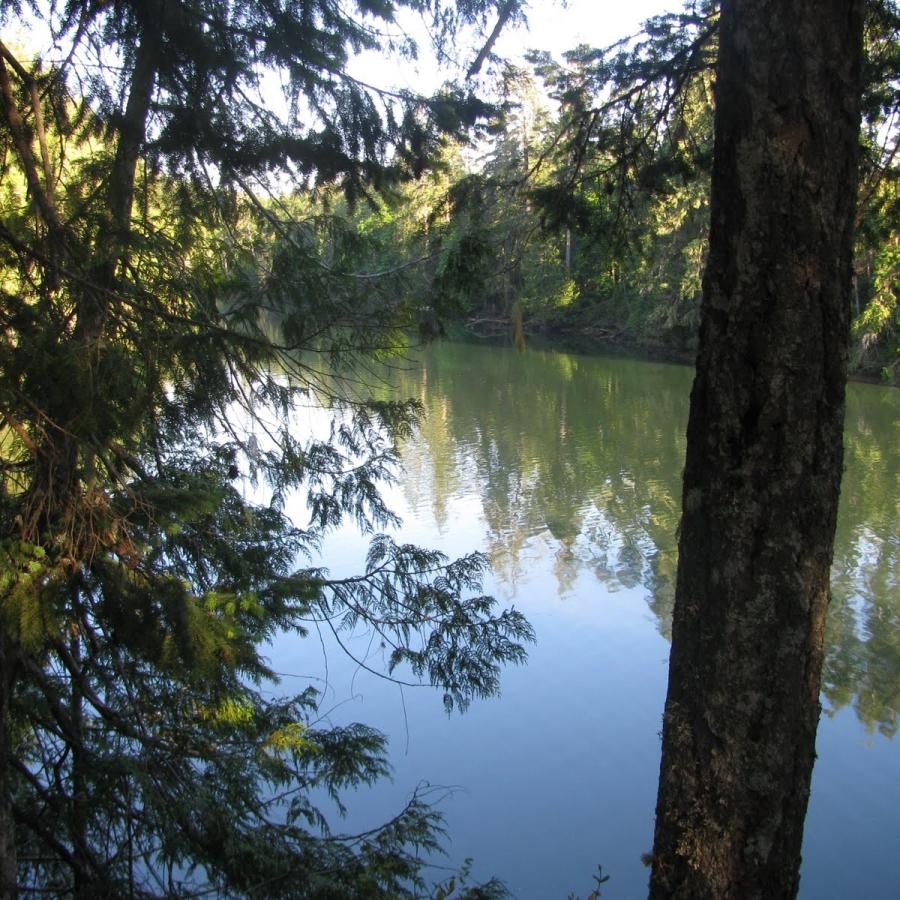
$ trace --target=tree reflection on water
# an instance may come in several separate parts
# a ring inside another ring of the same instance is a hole
[[[576,579],[589,571],[609,590],[642,586],[660,632],[669,638],[674,587],[685,426],[692,374],[686,367],[632,360],[444,343],[426,349],[392,374],[399,393],[420,399],[426,414],[420,431],[404,446],[404,489],[413,508],[429,507],[440,529],[446,524],[450,499],[468,495],[479,503],[495,572],[513,594],[536,542],[543,542],[554,555],[553,570],[561,596],[571,592]],[[900,686],[900,488],[900,391],[852,383],[848,390],[845,471],[833,569],[833,598],[826,635],[827,647],[823,684],[826,714],[852,704],[863,725],[891,737],[897,732]]]

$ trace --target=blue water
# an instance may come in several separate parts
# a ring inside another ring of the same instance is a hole
[[[428,791],[446,817],[448,868],[474,856],[476,877],[498,876],[522,899],[589,895],[598,863],[611,878],[603,887],[603,898],[641,898],[649,874],[639,859],[651,846],[669,646],[667,641],[689,370],[649,363],[450,345],[431,349],[398,376],[398,392],[422,399],[427,415],[422,431],[405,446],[406,474],[386,495],[404,520],[398,536],[454,556],[477,549],[489,551],[495,566],[487,587],[503,606],[514,605],[526,614],[538,634],[526,667],[504,670],[501,697],[475,702],[465,714],[445,715],[440,694],[428,688],[403,688],[372,675],[345,657],[330,636],[278,640],[270,653],[274,669],[302,677],[284,679],[285,690],[304,686],[312,676],[323,691],[322,714],[335,725],[360,720],[389,734],[394,779],[348,797],[349,815],[336,830],[363,831],[391,817],[416,789]],[[900,420],[900,391],[851,385],[848,456],[838,544],[833,640],[804,849],[801,896],[805,898],[897,898],[895,859],[900,847],[900,751],[890,736],[896,729],[900,676],[897,424]],[[347,527],[330,536],[323,557],[335,576],[361,571],[367,541]],[[375,669],[383,666],[379,648],[364,634],[349,638],[353,652]],[[303,501],[297,497],[292,513],[303,520]]]

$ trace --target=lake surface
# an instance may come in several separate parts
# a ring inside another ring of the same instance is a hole
[[[616,358],[442,343],[396,365],[378,392],[419,398],[427,412],[422,428],[403,448],[405,474],[385,493],[403,520],[400,537],[456,556],[477,549],[489,553],[494,570],[486,588],[503,604],[524,611],[538,634],[526,667],[504,670],[501,697],[474,703],[465,714],[445,715],[438,691],[399,688],[357,667],[326,641],[281,639],[269,655],[288,689],[314,678],[324,692],[323,712],[334,725],[363,720],[390,735],[394,780],[349,796],[350,814],[336,829],[354,833],[390,818],[417,788],[432,784],[449,831],[447,866],[474,856],[477,877],[499,876],[519,898],[559,898],[590,893],[598,863],[611,878],[603,887],[604,899],[645,897],[648,873],[639,859],[651,846],[675,572],[685,427],[692,373],[685,367]],[[896,740],[900,695],[900,390],[852,383],[848,396],[845,473],[838,529],[816,766],[805,837],[801,895],[808,900],[897,898],[896,858],[900,847],[900,744]],[[362,570],[367,540],[346,529],[331,536],[323,560],[335,576]],[[381,663],[380,650],[361,634],[353,646],[372,666]]]

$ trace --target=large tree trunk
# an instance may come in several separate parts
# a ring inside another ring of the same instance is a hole
[[[722,0],[709,260],[705,277],[700,343],[689,418],[676,600],[650,894],[651,898],[788,898],[797,895],[803,825],[815,752],[823,636],[841,468],[862,48],[862,0]]]

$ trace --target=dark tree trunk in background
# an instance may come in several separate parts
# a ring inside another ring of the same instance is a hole
[[[796,896],[802,836],[815,750],[823,637],[841,469],[862,49],[862,0],[722,0],[709,260],[705,277],[700,344],[689,419],[677,588],[650,898],[787,898]]]

